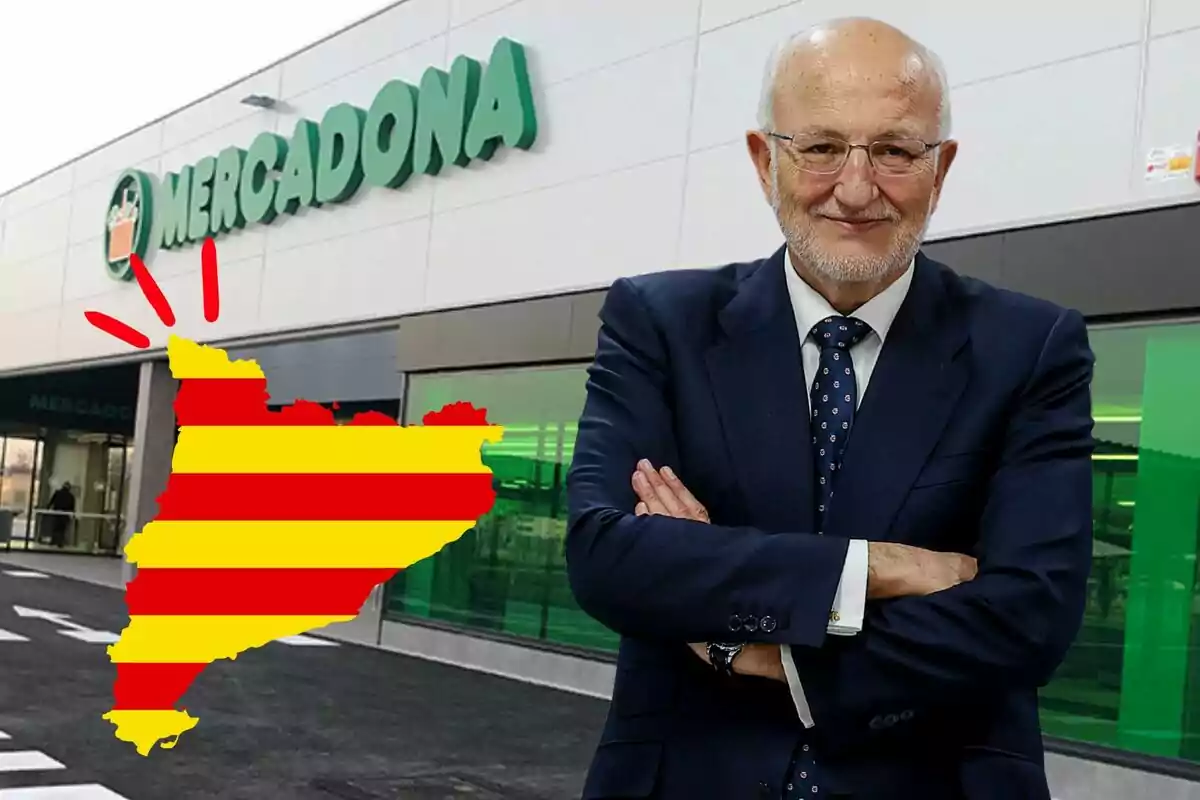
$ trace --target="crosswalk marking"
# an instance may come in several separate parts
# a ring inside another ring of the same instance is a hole
[[[4,629],[0,629],[0,642],[27,642],[30,640],[26,637],[21,635]]]
[[[338,643],[324,639],[302,635],[295,635],[278,638],[274,641],[293,646],[312,646],[337,647]]]
[[[0,773],[24,771],[61,769],[65,769],[65,765],[39,751],[27,750],[23,751],[0,752]]]
[[[0,800],[128,800],[125,797],[99,784],[86,784],[0,789]]]
[[[3,573],[11,577],[26,578],[48,579],[49,575],[35,571],[29,570],[4,570]]]

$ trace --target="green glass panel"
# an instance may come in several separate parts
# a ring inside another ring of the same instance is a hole
[[[573,452],[577,421],[584,405],[586,375],[584,365],[413,376],[409,383],[406,424],[417,424],[424,414],[452,402],[468,401],[487,410],[489,421],[506,427],[502,442],[484,445],[483,462],[492,470],[497,499],[493,509],[472,530],[434,556],[407,570],[389,585],[386,615],[393,618],[413,616],[530,639],[614,651],[619,638],[579,609],[568,586],[563,551],[566,522],[565,474]]]
[[[1083,629],[1056,678],[1041,694],[1043,728],[1048,734],[1155,755],[1200,761],[1200,596],[1197,592],[1196,557],[1200,526],[1200,427],[1193,408],[1200,391],[1200,325],[1152,325],[1092,330],[1090,339],[1097,358],[1093,393],[1097,451],[1094,462],[1094,562]]]

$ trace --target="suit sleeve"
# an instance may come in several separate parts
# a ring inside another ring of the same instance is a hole
[[[974,580],[932,595],[869,604],[862,633],[852,639],[834,640],[820,653],[796,647],[794,664],[806,688],[817,726],[859,726],[895,714],[907,719],[925,712],[1020,689],[1033,689],[1047,683],[1065,656],[1082,623],[1092,551],[1092,425],[1090,388],[1093,359],[1083,318],[1076,312],[1063,312],[1053,326],[1008,425],[1000,464],[992,477],[981,523],[977,553],[979,572]]]
[[[726,641],[730,640],[820,645],[824,639],[849,540],[801,532],[768,534],[749,527],[733,528],[659,516],[636,516],[631,477],[639,460],[647,457],[656,467],[672,465],[686,484],[686,470],[679,468],[666,348],[633,284],[623,278],[612,285],[600,314],[601,326],[594,363],[589,370],[586,404],[580,420],[573,462],[568,475],[569,514],[566,547],[567,572],[572,590],[582,609],[611,629],[625,636],[681,642]],[[730,623],[732,615],[770,621],[751,630]]]

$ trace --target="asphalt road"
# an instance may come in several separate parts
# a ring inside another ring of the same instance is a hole
[[[63,635],[71,626],[119,633],[128,622],[121,591],[58,577],[19,577],[0,573],[0,800],[183,800],[187,798],[259,798],[295,800],[446,800],[450,798],[548,800],[577,797],[608,703],[341,642],[337,647],[291,646],[279,642],[209,666],[179,704],[201,720],[172,750],[153,749],[148,757],[139,756],[131,744],[115,739],[113,726],[100,717],[110,709],[114,672],[103,645]],[[18,615],[13,606],[70,615],[67,623]],[[93,786],[65,792],[16,793],[14,787]]]

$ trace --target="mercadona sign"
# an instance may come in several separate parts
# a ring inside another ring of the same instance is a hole
[[[364,184],[397,190],[415,173],[437,175],[446,163],[464,167],[473,159],[489,160],[499,145],[528,149],[537,137],[537,122],[523,45],[503,37],[496,43],[486,67],[466,56],[456,57],[448,73],[430,66],[417,87],[397,79],[383,85],[366,111],[348,103],[330,107],[319,124],[304,118],[297,122],[290,140],[271,132],[260,133],[247,150],[233,146],[157,180],[143,171],[128,169],[118,178],[109,202],[104,239],[104,254],[110,275],[119,280],[132,280],[131,254],[144,258],[153,245],[169,250],[256,224],[270,224],[279,214],[294,214],[303,207],[345,202]]]

